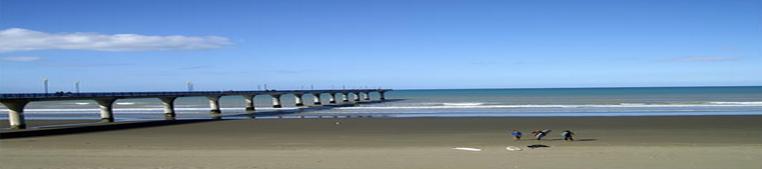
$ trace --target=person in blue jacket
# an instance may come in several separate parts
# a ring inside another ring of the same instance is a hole
[[[513,129],[511,135],[513,136],[514,140],[520,140],[522,136],[522,132],[519,131],[515,129]]]

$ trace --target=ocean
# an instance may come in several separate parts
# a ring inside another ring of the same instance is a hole
[[[557,88],[535,89],[441,89],[419,90],[396,90],[385,93],[388,101],[379,103],[360,104],[353,106],[325,106],[317,108],[294,108],[294,98],[290,94],[282,97],[284,108],[271,108],[271,98],[267,96],[255,96],[255,102],[259,115],[255,118],[317,118],[321,116],[336,117],[358,116],[387,117],[525,117],[566,116],[676,116],[699,115],[762,115],[762,85],[753,87],[648,87],[626,88]],[[32,102],[26,107],[25,114],[27,119],[99,119],[97,104],[90,100]],[[114,108],[114,115],[117,120],[137,120],[164,119],[161,102],[157,99],[123,99],[116,102]],[[177,119],[198,119],[210,118],[207,99],[203,97],[189,97],[176,99]],[[252,118],[244,112],[244,99],[239,96],[225,96],[220,100],[224,119]],[[312,106],[312,97],[306,94],[304,98],[306,106]],[[322,102],[328,105],[328,94],[322,97]],[[372,100],[378,100],[378,93],[371,93]],[[0,111],[7,111],[3,106]],[[0,118],[7,119],[7,115]]]

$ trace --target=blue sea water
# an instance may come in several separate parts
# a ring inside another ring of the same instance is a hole
[[[279,112],[279,116],[283,118],[329,116],[423,117],[487,117],[520,116],[641,116],[690,115],[762,115],[762,87],[652,87],[630,88],[563,88],[541,89],[464,89],[394,90],[386,94],[388,102],[361,104],[353,106],[331,107],[304,109],[293,107],[293,96],[282,97],[285,108],[270,108],[270,96],[257,96],[255,100],[258,112],[265,114]],[[98,119],[98,109],[94,101],[82,100],[80,101],[65,101],[33,102],[28,105],[25,114],[28,119]],[[116,101],[115,110],[115,117],[119,120],[163,119],[162,106],[158,99],[125,99]],[[178,118],[209,118],[207,100],[203,97],[178,98],[176,105]],[[225,96],[221,101],[224,118],[251,118],[244,115],[243,98],[239,96]],[[312,96],[305,96],[306,105],[311,106]],[[371,98],[378,101],[378,93],[372,93]],[[256,118],[278,118],[278,116],[262,116]],[[328,103],[326,94],[322,99],[323,103]]]

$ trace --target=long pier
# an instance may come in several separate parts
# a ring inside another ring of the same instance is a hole
[[[25,129],[26,125],[24,117],[24,107],[29,103],[35,101],[81,100],[95,100],[100,109],[101,122],[114,122],[113,103],[119,99],[148,98],[156,98],[160,100],[164,107],[164,115],[170,119],[175,117],[174,102],[178,97],[207,97],[209,101],[211,115],[218,115],[222,113],[220,109],[219,99],[223,96],[242,96],[245,102],[245,110],[251,113],[255,113],[254,96],[265,95],[272,97],[272,105],[275,109],[283,107],[281,101],[281,96],[290,94],[295,96],[295,106],[304,106],[303,95],[312,95],[313,99],[314,105],[322,105],[321,99],[321,95],[328,94],[329,98],[329,103],[334,104],[340,103],[336,96],[337,94],[341,96],[341,102],[350,102],[350,96],[351,94],[354,102],[370,101],[370,92],[377,92],[381,101],[385,101],[385,93],[391,89],[347,89],[345,90],[287,90],[229,91],[202,91],[180,92],[108,92],[86,93],[30,93],[8,94],[0,94],[0,102],[8,108],[8,115],[11,129]]]

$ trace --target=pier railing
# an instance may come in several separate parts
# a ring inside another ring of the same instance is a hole
[[[90,92],[76,93],[69,92],[47,93],[18,93],[0,94],[0,100],[17,99],[30,99],[34,100],[41,99],[46,99],[57,100],[69,98],[73,98],[77,99],[84,98],[113,97],[130,98],[153,97],[161,97],[170,96],[183,97],[196,96],[219,95],[255,95],[278,94],[289,94],[294,93],[298,94],[311,93],[344,93],[367,92],[382,92],[389,91],[389,89],[349,89],[345,90],[268,90],[246,91],[235,91],[231,90],[223,91],[200,91],[178,92],[96,92],[88,93]]]

